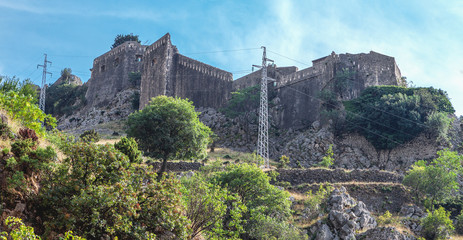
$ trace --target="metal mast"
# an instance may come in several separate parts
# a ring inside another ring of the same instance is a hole
[[[44,112],[45,112],[45,104],[46,86],[46,75],[48,74],[52,75],[52,73],[48,72],[47,71],[47,63],[50,63],[51,66],[52,62],[48,61],[47,60],[47,54],[44,54],[45,58],[44,59],[44,64],[42,65],[38,64],[36,68],[43,67],[42,82],[40,94],[39,104],[39,108]]]
[[[268,147],[269,143],[268,138],[268,107],[267,86],[268,82],[267,71],[267,61],[273,62],[273,60],[268,59],[266,56],[266,48],[262,45],[263,53],[262,62],[262,66],[253,66],[262,68],[261,81],[260,101],[259,116],[258,141],[257,148],[257,154],[263,158],[264,162],[264,167],[269,168],[269,152]]]

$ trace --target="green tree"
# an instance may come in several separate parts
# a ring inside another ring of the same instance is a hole
[[[36,103],[38,99],[37,96],[37,89],[35,85],[28,79],[21,81],[17,78],[15,76],[11,78],[7,76],[0,76],[0,92],[5,93],[10,92],[8,91],[13,91],[17,93],[20,95],[28,96],[32,98],[31,102]]]
[[[262,236],[263,231],[253,232],[253,230],[262,225],[275,226],[274,223],[278,222],[282,223],[288,221],[291,215],[291,203],[289,199],[289,193],[270,184],[270,177],[255,165],[244,164],[227,166],[225,171],[216,173],[216,176],[211,179],[219,184],[223,187],[226,187],[231,193],[235,193],[239,195],[242,201],[250,211],[242,216],[247,221],[245,227],[246,233],[254,238],[261,239],[269,239],[268,236]],[[290,227],[284,224],[277,227]],[[278,232],[283,232],[281,228]]]
[[[420,194],[425,197],[433,211],[435,203],[439,203],[454,195],[453,193],[459,189],[458,178],[459,172],[461,174],[463,157],[456,152],[454,152],[449,150],[437,151],[438,157],[429,164],[427,166],[423,161],[419,161],[413,165],[411,170],[409,170],[404,178],[403,183],[408,186],[412,187],[416,195]]]
[[[115,48],[120,45],[124,43],[124,42],[131,41],[135,41],[139,43],[141,42],[138,35],[133,35],[132,33],[130,34],[125,34],[127,35],[119,34],[118,34],[114,40],[114,44],[112,45],[111,49]]]
[[[191,101],[184,99],[163,96],[159,96],[152,99],[149,104],[143,110],[130,114],[127,121],[127,136],[135,138],[138,142],[141,149],[151,156],[163,160],[162,165],[159,171],[159,179],[166,168],[167,161],[171,159],[181,159],[204,158],[207,154],[206,150],[211,138],[212,131],[200,121]]]
[[[321,162],[316,165],[317,166],[325,168],[330,168],[334,163],[334,157],[333,159],[334,154],[332,148],[332,144],[330,144],[328,150],[326,151],[326,155],[323,157]]]
[[[442,139],[442,134],[446,133],[449,126],[449,122],[447,114],[453,114],[455,111],[450,102],[447,95],[444,91],[431,88],[408,88],[393,86],[377,86],[365,89],[358,98],[349,101],[345,101],[344,104],[347,114],[346,118],[347,130],[358,132],[363,135],[378,149],[391,149],[399,145],[409,141],[425,131],[430,131],[430,128],[437,127],[438,136]]]
[[[207,239],[238,239],[240,234],[244,232],[242,224],[243,224],[242,214],[248,211],[236,194],[232,194],[226,189],[212,182],[209,182],[199,173],[190,178],[182,178],[182,193],[185,203],[187,209],[185,215],[190,219],[192,232],[188,239],[193,239],[200,234],[207,237]]]
[[[64,83],[70,84],[70,81],[72,77],[72,69],[70,68],[63,68],[65,69],[61,70],[61,78]]]

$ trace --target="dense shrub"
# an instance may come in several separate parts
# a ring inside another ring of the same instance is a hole
[[[80,137],[81,141],[89,143],[92,142],[98,142],[100,140],[100,136],[98,132],[93,129],[91,130],[87,130],[82,133],[79,137]]]
[[[138,145],[134,138],[132,138],[122,137],[119,142],[115,143],[114,145],[116,149],[117,149],[126,155],[132,163],[140,163],[142,162],[141,153],[138,148]]]
[[[212,180],[227,188],[232,193],[238,194],[243,202],[250,211],[243,215],[244,219],[246,220],[245,229],[248,235],[254,227],[267,222],[284,222],[288,221],[291,215],[289,196],[287,192],[279,189],[269,183],[270,179],[260,168],[254,165],[242,164],[238,165],[228,165],[225,171],[216,173],[216,175]],[[259,239],[264,239],[268,236],[263,236],[259,237],[254,235],[252,236]],[[274,220],[269,220],[269,217],[276,219]]]
[[[78,142],[71,145],[64,144],[63,151],[68,156],[44,182],[42,186],[39,214],[43,217],[45,228],[45,235],[49,236],[52,232],[62,232],[69,229],[89,239],[99,239],[103,237],[126,239],[153,239],[155,234],[162,234],[168,232],[174,233],[179,239],[183,239],[188,234],[187,219],[182,215],[183,209],[179,188],[179,181],[173,178],[162,178],[160,182],[155,180],[156,176],[150,169],[135,169],[131,167],[128,158],[110,145],[97,145],[92,143]]]
[[[65,82],[61,84],[55,84],[51,86],[47,89],[46,102],[47,102],[45,112],[57,116],[68,115],[81,107],[86,103],[85,94],[87,90],[87,86],[83,85],[81,86],[73,84],[69,84]]]
[[[11,206],[16,199],[29,200],[37,195],[39,190],[37,182],[50,173],[52,169],[52,165],[56,155],[55,151],[49,146],[45,148],[37,147],[37,142],[32,141],[30,138],[28,139],[14,141],[11,145],[12,156],[7,153],[0,158],[0,163],[5,167],[1,171],[7,182],[7,188],[0,189],[0,199],[4,202]]]
[[[329,147],[327,151],[326,150],[326,154],[322,159],[322,161],[315,165],[317,166],[325,168],[330,168],[334,163],[334,157],[333,159],[334,154],[332,149],[332,145],[329,145]]]
[[[442,206],[440,208],[433,211],[434,212],[427,211],[427,216],[421,219],[422,231],[422,236],[426,238],[431,240],[436,239],[447,239],[448,235],[455,229],[449,217],[450,213],[446,211]]]
[[[200,173],[190,178],[182,178],[182,186],[183,184],[182,192],[186,207],[186,216],[190,219],[192,232],[189,237],[191,240],[200,234],[208,239],[237,239],[240,234],[244,232],[242,224],[243,224],[242,214],[246,212],[247,208],[243,205],[238,196],[229,192],[226,188],[221,187],[213,182],[209,182]]]
[[[365,89],[358,98],[344,102],[347,113],[346,122],[348,130],[358,132],[363,135],[378,149],[391,149],[414,138],[425,130],[439,126],[435,131],[437,136],[441,136],[445,134],[449,126],[449,121],[447,115],[455,112],[445,92],[441,90],[437,90],[433,88],[408,88],[392,86],[376,86]]]
[[[35,130],[35,132],[44,137],[46,131],[45,127],[41,126],[44,124],[49,126],[53,128],[56,126],[56,119],[51,116],[52,115],[47,115],[41,111],[37,104],[34,103],[34,98],[29,95],[24,95],[13,91],[5,92],[0,92],[0,107],[4,109],[13,120],[17,120],[26,127]]]
[[[408,171],[403,180],[403,184],[412,188],[412,192],[414,192],[417,199],[425,199],[429,205],[430,208],[433,208],[435,203],[441,203],[449,198],[454,197],[456,192],[459,188],[458,180],[458,176],[462,169],[463,156],[455,152],[447,150],[437,152],[438,157],[428,164],[424,161],[418,161],[413,164],[411,169]]]

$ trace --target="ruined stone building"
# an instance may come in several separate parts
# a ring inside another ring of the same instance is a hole
[[[394,58],[371,51],[370,53],[350,54],[337,54],[333,52],[332,54],[312,61],[313,66],[305,69],[299,70],[295,67],[283,67],[269,66],[267,75],[277,81],[269,84],[269,88],[276,92],[276,97],[270,102],[270,114],[275,125],[281,128],[291,128],[295,129],[307,127],[314,121],[319,120],[321,109],[320,92],[324,90],[338,91],[340,100],[348,100],[357,97],[361,91],[370,86],[383,85],[403,85],[404,83],[399,69]],[[236,90],[256,85],[260,82],[261,70],[249,74],[233,81],[233,89]],[[344,87],[341,89],[334,89],[340,83],[335,81],[341,76],[344,77]]]
[[[170,34],[168,33],[149,46],[133,41],[125,42],[95,59],[91,71],[91,77],[87,84],[88,88],[86,95],[87,103],[86,109],[99,108],[106,106],[122,91],[135,87],[140,89],[140,110],[146,105],[151,98],[159,95],[176,96],[190,99],[197,107],[210,107],[217,108],[223,105],[230,96],[233,78],[231,73],[222,70],[203,63],[180,54],[176,47],[171,43]],[[130,72],[141,72],[141,82],[136,86],[128,80]]]

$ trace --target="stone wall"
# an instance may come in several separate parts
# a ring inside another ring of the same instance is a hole
[[[402,180],[402,176],[396,173],[384,171],[374,170],[357,170],[347,171],[343,169],[331,169],[315,168],[313,169],[282,169],[276,170],[279,174],[277,177],[277,181],[289,182],[293,185],[298,185],[304,183],[312,184],[313,183],[320,183],[327,182],[331,183],[352,182],[377,182],[400,183]]]
[[[174,96],[191,99],[196,107],[209,107],[220,108],[229,99],[232,88],[232,84],[233,78],[231,73],[225,71],[200,62],[179,54],[177,48],[173,46],[170,40],[170,35],[167,34],[147,48],[144,57],[141,85],[140,102],[140,109],[144,108],[151,98],[160,95]]]
[[[91,77],[87,83],[88,89],[86,95],[87,104],[85,108],[87,111],[93,108],[99,108],[104,107],[120,92],[127,89],[139,86],[133,86],[129,81],[129,72],[139,72],[142,68],[142,62],[140,60],[146,46],[140,45],[138,42],[130,41],[124,43],[95,59],[93,65]]]
[[[222,70],[187,57],[180,54],[176,54],[173,68],[172,87],[172,95],[190,99],[196,107],[212,107],[217,109],[225,104],[230,97],[232,87],[233,77],[231,73]]]

